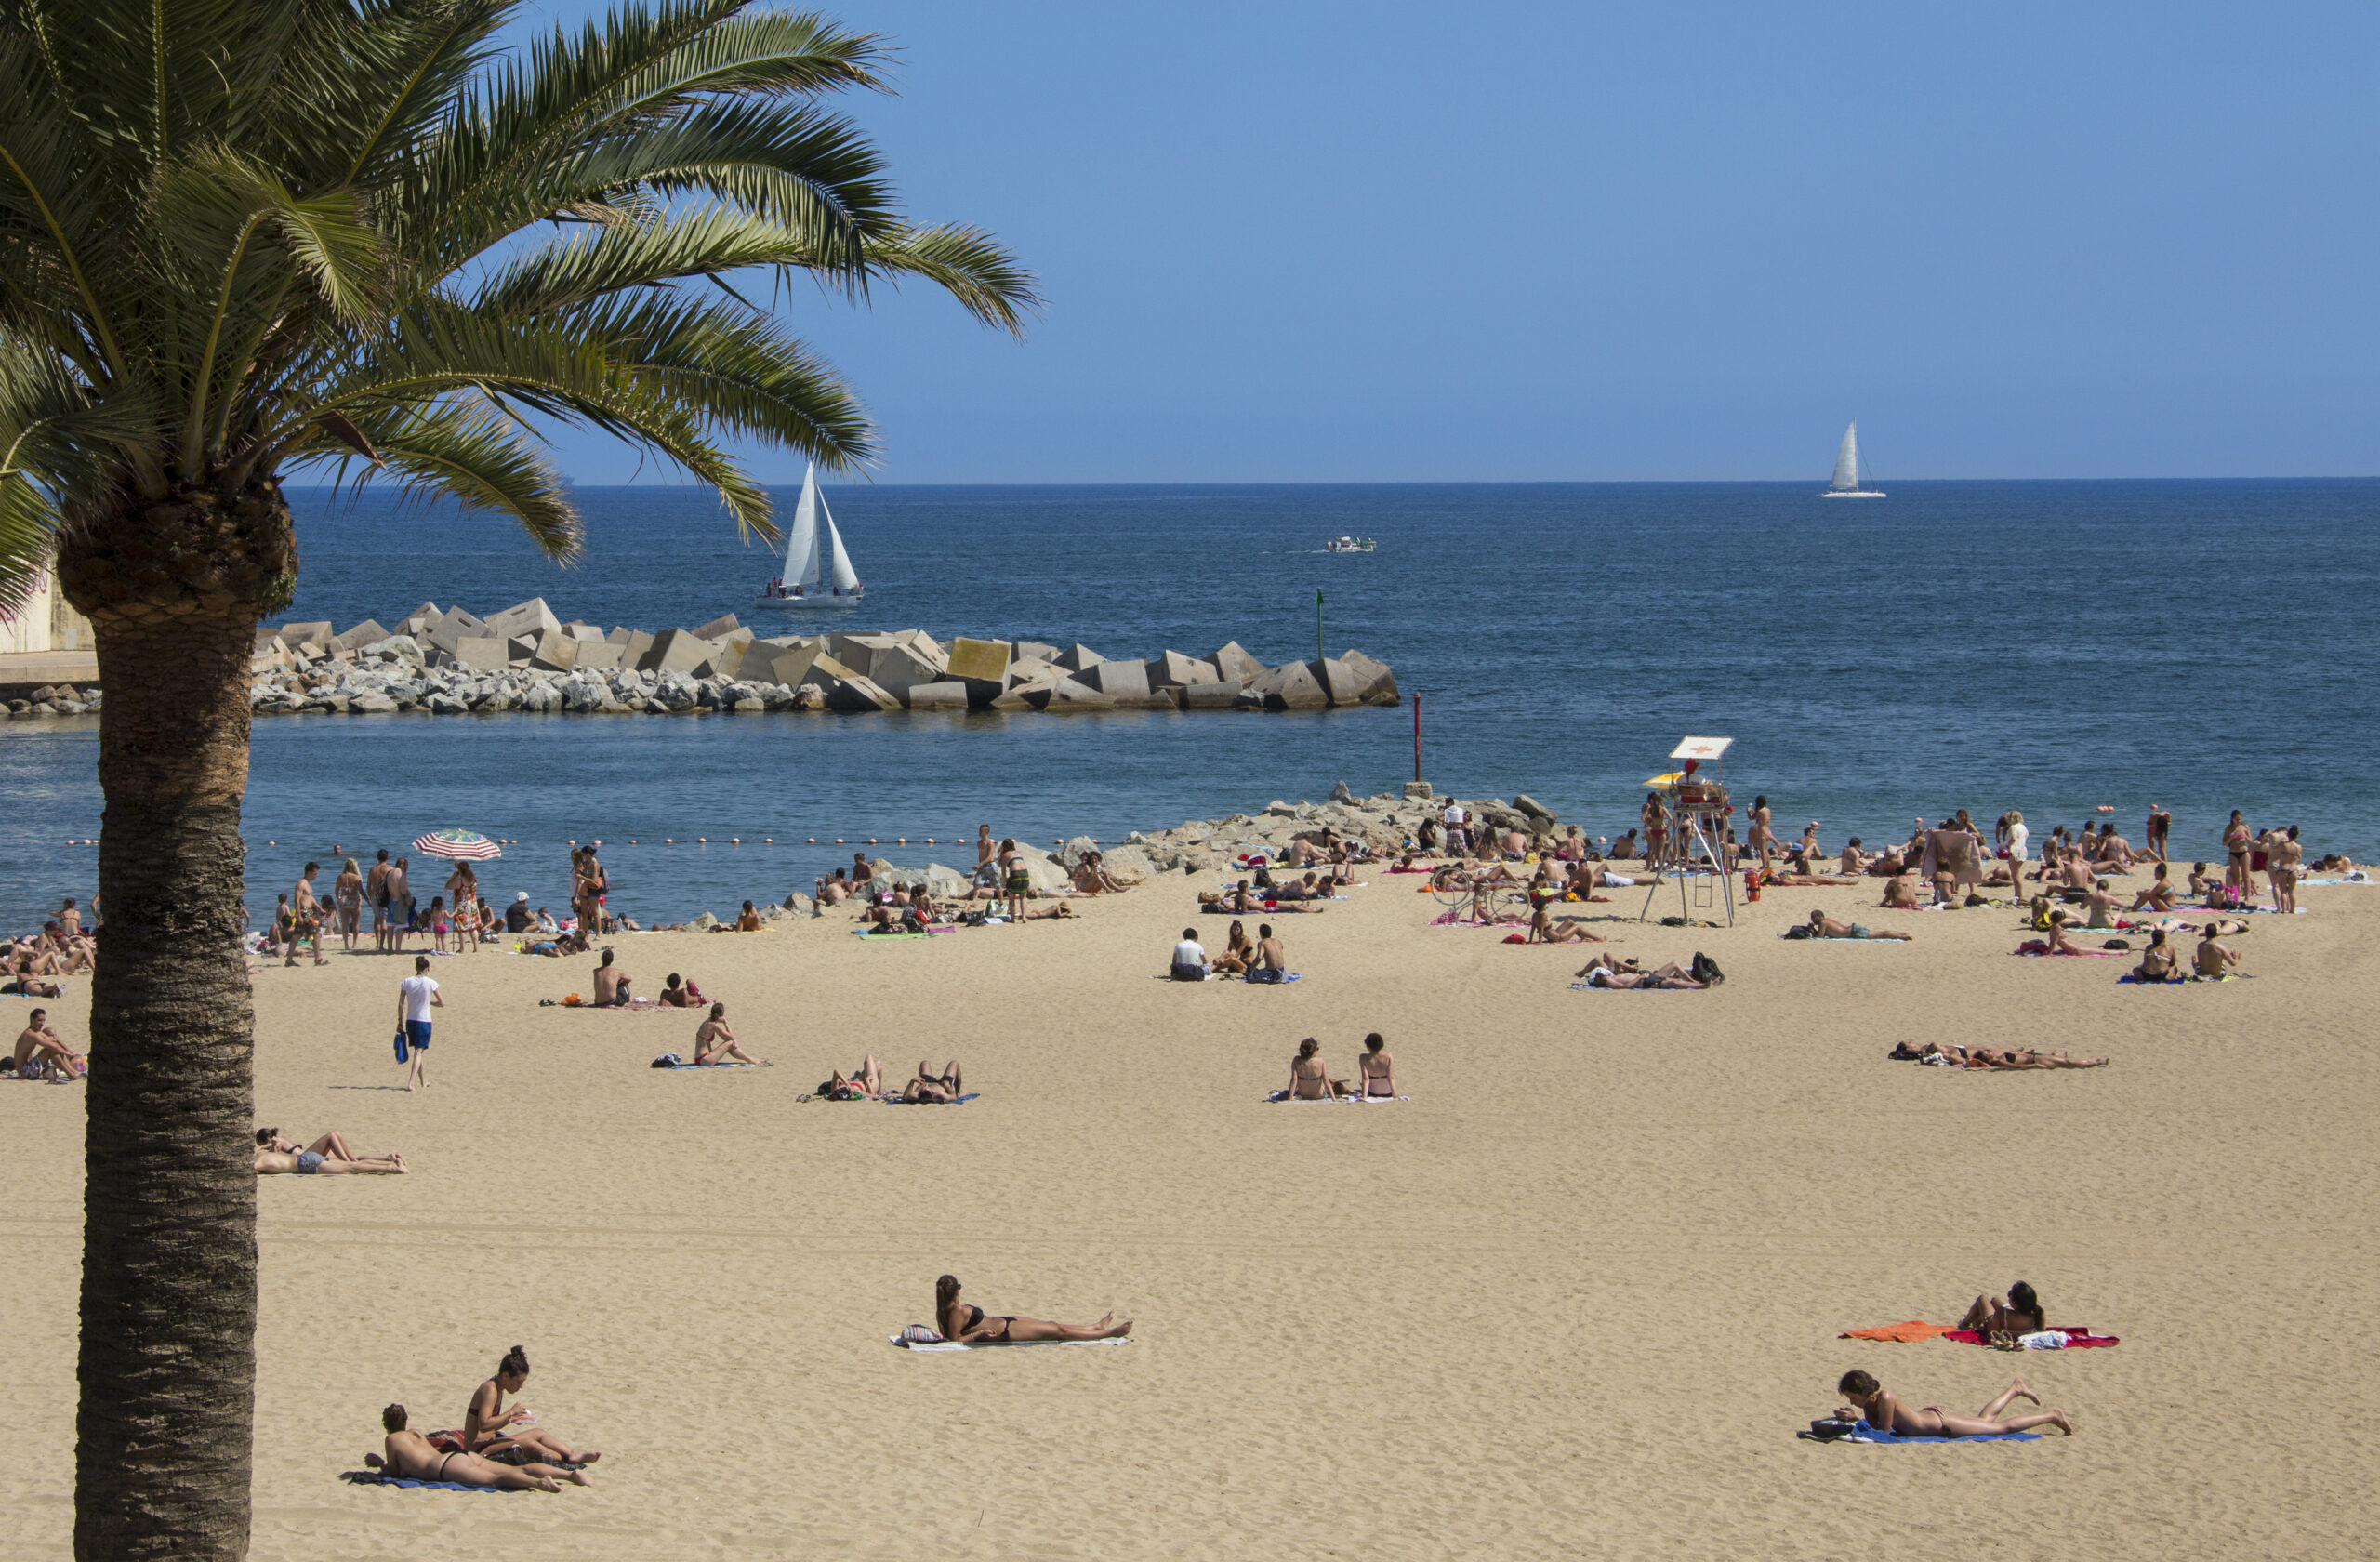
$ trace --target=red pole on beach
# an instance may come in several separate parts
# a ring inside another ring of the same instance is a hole
[[[1421,696],[1417,691],[1413,696],[1414,754],[1414,780],[1418,782],[1423,779],[1421,761]]]

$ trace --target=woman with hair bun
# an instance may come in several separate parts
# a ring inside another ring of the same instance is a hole
[[[573,1464],[591,1463],[602,1457],[597,1450],[573,1449],[551,1432],[534,1425],[535,1413],[519,1404],[507,1410],[503,1403],[506,1395],[519,1395],[531,1370],[523,1348],[516,1344],[504,1357],[493,1376],[477,1387],[468,1410],[461,1436],[462,1451],[517,1465],[555,1462]]]
[[[2045,1313],[2033,1287],[2022,1280],[2010,1285],[2006,1298],[1979,1296],[1969,1305],[1958,1328],[1986,1334],[2003,1333],[2014,1337],[2046,1330]]]

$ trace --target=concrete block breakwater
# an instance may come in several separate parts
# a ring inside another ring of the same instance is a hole
[[[1202,657],[1168,650],[1152,658],[1108,657],[1086,646],[956,638],[945,644],[921,630],[763,637],[731,616],[698,628],[645,631],[559,621],[540,598],[485,618],[428,602],[391,629],[372,620],[337,632],[329,622],[293,623],[258,630],[252,667],[251,708],[257,713],[427,711],[437,715],[513,710],[673,714],[786,710],[862,712],[899,709],[1094,711],[1125,708],[1298,710],[1399,701],[1392,668],[1358,652],[1268,667],[1233,642]]]

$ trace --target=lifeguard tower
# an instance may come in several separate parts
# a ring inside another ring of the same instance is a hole
[[[1725,844],[1731,804],[1723,775],[1722,758],[1732,743],[1732,737],[1687,736],[1669,755],[1681,764],[1671,772],[1646,779],[1646,787],[1664,795],[1671,816],[1668,857],[1654,866],[1649,892],[1639,920],[1648,920],[1665,882],[1674,877],[1680,896],[1680,915],[1691,924],[1699,910],[1714,919],[1722,911],[1729,927],[1735,920],[1733,883]]]

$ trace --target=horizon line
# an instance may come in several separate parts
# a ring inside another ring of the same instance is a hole
[[[1214,479],[1045,480],[878,482],[862,476],[832,479],[842,485],[892,488],[1133,488],[1441,487],[1510,486],[1514,487],[1775,486],[1808,484],[1813,495],[1823,496],[1828,491],[1820,478],[1694,478],[1506,479],[1501,478],[1218,480]],[[1897,477],[1888,481],[1901,484],[1973,483],[2249,483],[2380,482],[2380,472],[2370,473],[2231,475],[2216,476]],[[703,490],[709,486],[693,479],[617,483],[563,483],[567,490]],[[329,492],[358,489],[354,483],[283,483],[284,491]],[[763,481],[768,490],[799,490],[801,480]]]

